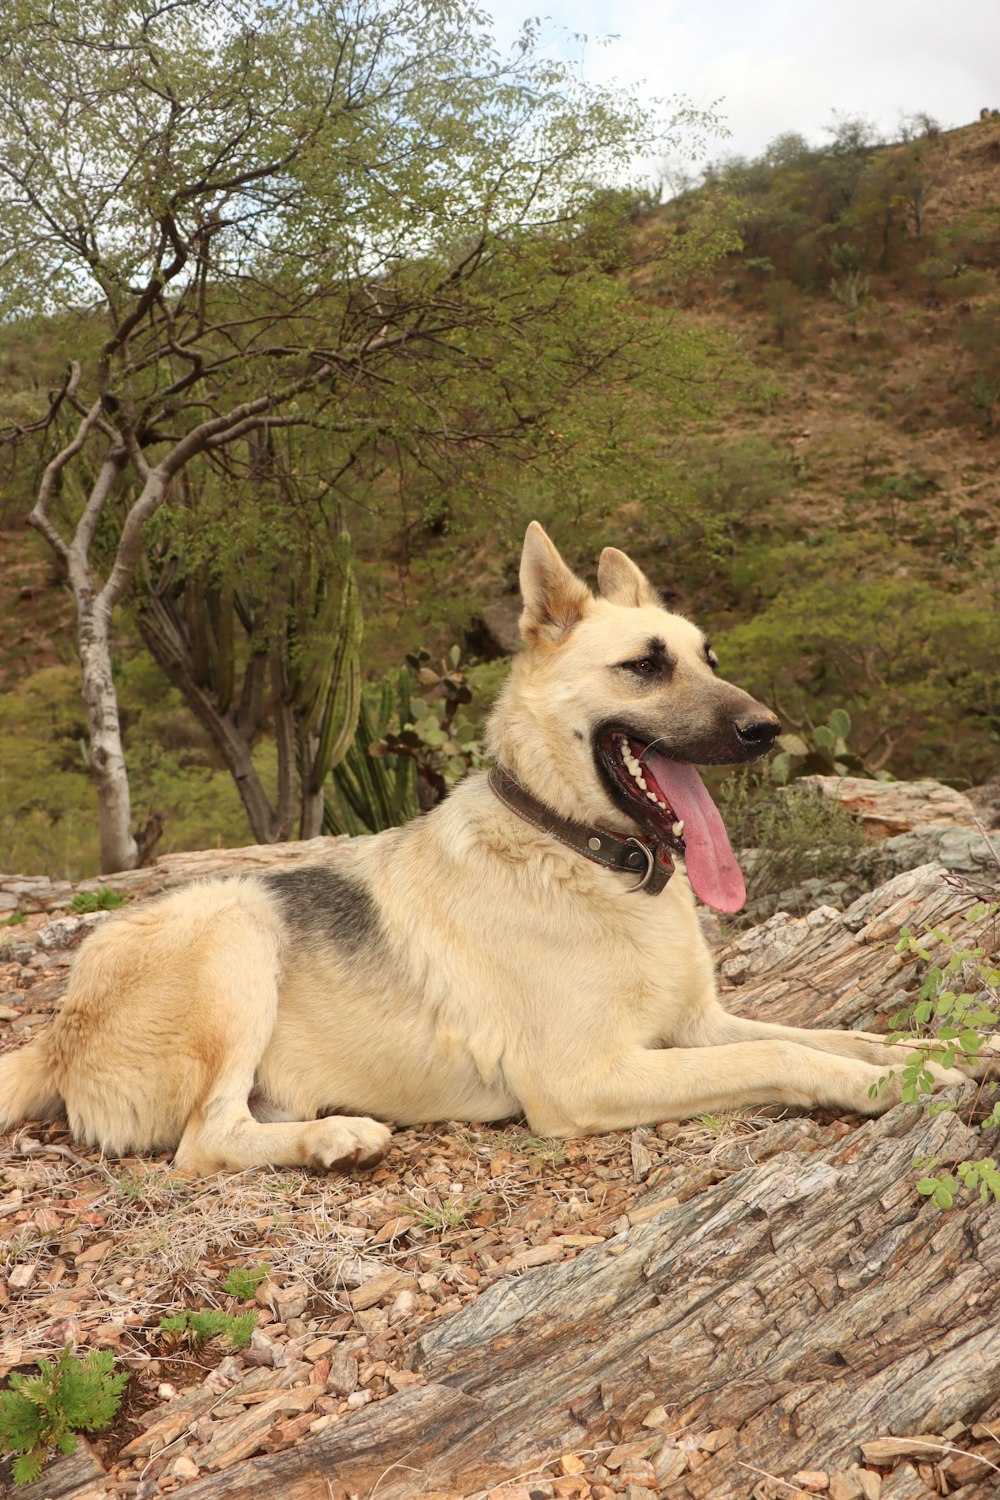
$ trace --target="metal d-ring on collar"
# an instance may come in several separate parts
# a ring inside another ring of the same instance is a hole
[[[636,884],[628,888],[629,893],[645,889],[653,875],[656,865],[656,858],[649,846],[636,837],[630,837],[627,842],[634,845],[645,855],[647,863],[645,872]]]
[[[615,873],[637,874],[641,859],[645,860],[645,870],[637,882],[628,888],[629,894],[642,890],[651,895],[659,894],[674,873],[667,846],[653,839],[645,840],[583,825],[563,818],[533,796],[503,767],[496,765],[489,771],[488,784],[500,801],[518,816],[589,860]]]

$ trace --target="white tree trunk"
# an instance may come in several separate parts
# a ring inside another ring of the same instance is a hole
[[[122,743],[119,712],[112,670],[109,635],[109,619],[96,601],[78,598],[79,645],[82,673],[82,692],[87,716],[91,768],[98,794],[100,846],[100,872],[105,873],[134,868],[138,862],[138,848],[131,826],[130,793]]]

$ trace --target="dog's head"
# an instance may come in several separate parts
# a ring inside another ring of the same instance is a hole
[[[745,886],[720,816],[694,768],[695,764],[729,764],[753,760],[771,747],[781,725],[772,713],[747,693],[717,677],[717,660],[703,632],[682,616],[667,612],[641,570],[623,552],[607,547],[600,556],[597,597],[571,572],[540,525],[533,521],[526,534],[520,572],[523,609],[520,628],[525,643],[491,724],[491,749],[534,795],[565,817],[654,836],[683,858],[695,893],[721,911],[738,911],[745,899]]]

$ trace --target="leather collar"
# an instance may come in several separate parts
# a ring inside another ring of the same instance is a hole
[[[672,877],[674,867],[667,846],[652,838],[629,837],[564,819],[528,792],[499,764],[493,766],[488,775],[488,785],[501,802],[521,818],[589,860],[613,872],[630,874],[640,878],[631,890],[642,890],[651,895],[657,895]]]

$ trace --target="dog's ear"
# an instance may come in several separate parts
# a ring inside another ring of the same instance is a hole
[[[520,567],[520,587],[524,605],[520,621],[521,634],[527,645],[557,644],[580,619],[592,599],[591,591],[564,563],[557,549],[539,523],[531,521],[526,532]]]
[[[660,606],[662,602],[658,593],[635,563],[624,553],[614,547],[607,547],[602,551],[598,567],[598,584],[601,597],[611,603],[627,607],[640,607],[646,605]]]

